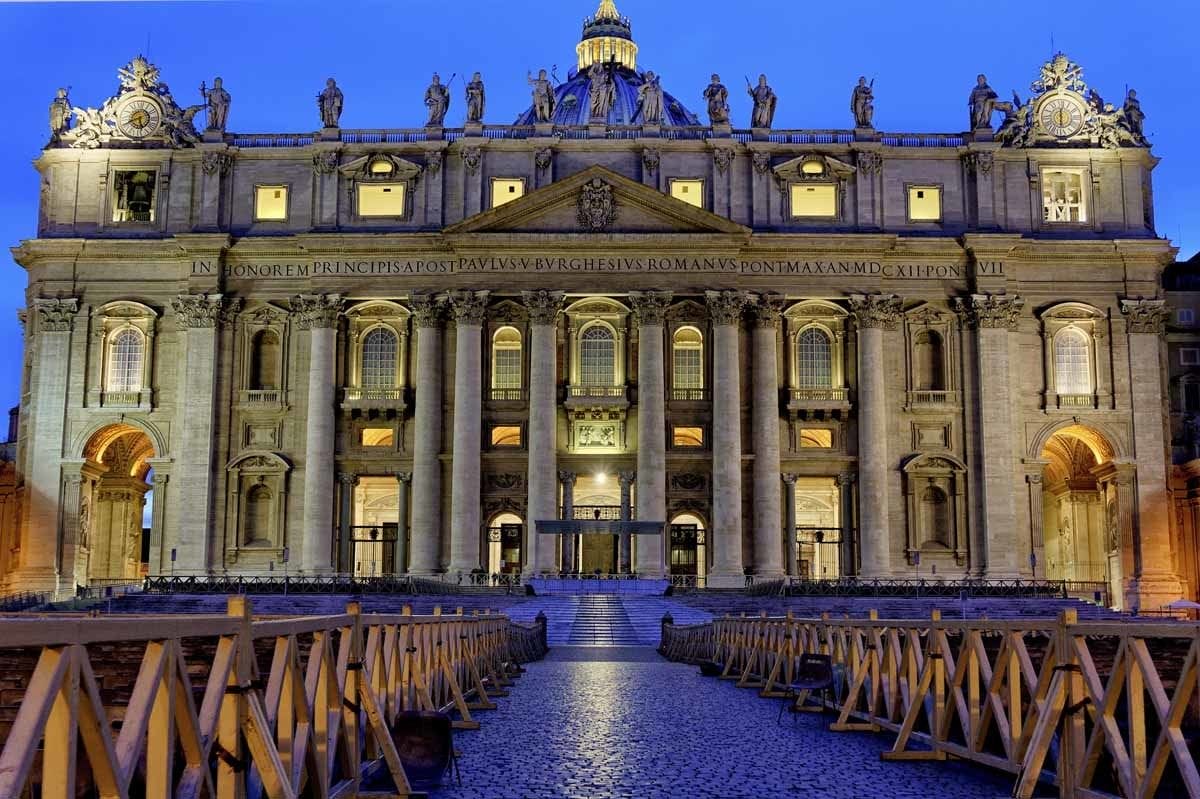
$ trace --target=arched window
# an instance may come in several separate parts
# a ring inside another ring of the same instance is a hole
[[[273,495],[268,487],[260,484],[252,487],[246,495],[245,506],[244,539],[246,544],[266,544],[270,542],[270,518]]]
[[[493,338],[492,377],[492,387],[496,389],[520,389],[522,385],[522,338],[519,331],[511,327],[504,327],[497,331]]]
[[[604,325],[596,324],[583,331],[580,341],[580,381],[582,385],[593,386],[613,386],[615,382],[615,339],[611,330]]]
[[[396,334],[389,328],[380,326],[372,329],[363,337],[361,360],[361,387],[369,389],[395,389],[398,342]]]
[[[932,544],[946,548],[950,548],[950,518],[949,505],[945,492],[935,486],[931,486],[926,488],[922,495],[922,508],[926,529],[924,540],[924,545]]]
[[[116,333],[112,338],[109,345],[107,392],[132,392],[141,390],[144,353],[144,339],[140,332],[130,327]]]
[[[941,336],[936,331],[924,330],[917,334],[914,341],[914,377],[917,390],[928,391],[945,391],[944,366],[944,349]]]
[[[1064,395],[1090,394],[1092,390],[1090,359],[1090,346],[1088,336],[1078,328],[1065,327],[1054,337],[1054,369],[1056,388],[1056,393]]]
[[[831,342],[828,334],[818,327],[808,327],[800,333],[797,342],[797,365],[798,387],[805,388],[830,387],[832,383],[832,371]]]
[[[703,336],[695,327],[681,327],[673,335],[673,389],[703,389]]]
[[[280,341],[278,336],[273,330],[261,330],[254,335],[251,351],[249,390],[277,390],[280,386],[279,376],[280,348]]]

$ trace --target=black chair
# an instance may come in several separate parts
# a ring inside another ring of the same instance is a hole
[[[452,731],[452,720],[448,714],[428,711],[404,711],[399,713],[391,729],[392,737],[409,782],[415,787],[440,785],[443,776],[452,767],[457,781],[461,786],[461,776],[458,766],[458,753],[453,746]]]
[[[700,671],[703,676],[718,677],[724,672],[724,665],[719,661],[713,659],[708,661],[701,661],[699,665]]]
[[[828,700],[834,684],[832,661],[830,655],[812,654],[805,654],[801,656],[799,665],[793,681],[786,689],[785,700],[781,705],[777,719],[778,724],[785,707],[791,707],[794,713],[804,710],[820,711],[824,707],[804,708],[797,704],[801,693],[806,691],[810,693],[820,691],[824,699]]]

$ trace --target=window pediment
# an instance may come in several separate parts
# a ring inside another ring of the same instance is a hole
[[[250,451],[242,454],[233,459],[226,467],[227,471],[240,471],[244,473],[267,473],[271,474],[286,473],[292,471],[292,464],[283,456],[273,452],[265,451]]]
[[[966,467],[963,462],[952,456],[942,453],[934,455],[930,454],[920,454],[912,456],[902,467],[902,471],[908,474],[920,473],[924,474],[933,473],[943,474],[957,472],[966,473]]]
[[[364,182],[392,182],[418,179],[424,168],[416,163],[389,153],[374,153],[351,160],[340,166],[339,171],[348,179]]]
[[[1077,302],[1067,302],[1054,305],[1041,312],[1040,318],[1044,320],[1056,319],[1065,320],[1099,320],[1107,317],[1104,312],[1092,306]]]
[[[776,165],[772,170],[778,180],[785,183],[796,182],[834,182],[847,180],[858,170],[855,166],[827,155],[816,153],[802,155]]]

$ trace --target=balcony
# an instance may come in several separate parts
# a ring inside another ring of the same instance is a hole
[[[1053,396],[1055,400],[1055,405],[1058,409],[1067,410],[1091,410],[1097,407],[1096,395],[1092,394],[1057,394]]]
[[[492,402],[525,402],[527,399],[527,390],[520,388],[493,388],[489,390],[488,399]]]
[[[105,408],[139,410],[151,410],[151,390],[134,390],[132,391],[107,391],[99,393],[99,406]]]
[[[954,391],[928,390],[915,390],[908,392],[908,409],[914,411],[931,411],[952,410],[958,406],[958,392]]]
[[[700,388],[677,388],[670,390],[668,396],[669,401],[686,403],[691,402],[706,402],[710,401],[710,394],[709,390]]]
[[[793,417],[805,419],[811,418],[816,419],[832,417],[839,417],[850,409],[849,390],[843,387],[804,387],[786,389],[787,409]]]
[[[341,406],[344,411],[352,414],[361,413],[366,413],[373,416],[393,416],[402,414],[407,409],[406,398],[406,392],[404,388],[389,388],[385,389],[371,388],[358,388],[353,387],[343,389],[343,393]]]
[[[628,392],[628,387],[624,385],[614,386],[588,385],[572,385],[567,387],[566,394],[565,406],[569,408],[576,407],[627,407],[629,403]]]

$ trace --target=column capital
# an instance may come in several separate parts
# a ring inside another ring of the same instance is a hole
[[[400,484],[409,484],[412,480],[412,472],[398,471],[394,473],[394,475]]]
[[[528,311],[531,325],[554,325],[563,303],[566,294],[560,291],[534,290],[522,292],[522,300]]]
[[[566,485],[573,486],[577,477],[576,473],[566,470],[559,470],[557,474],[559,481]]]
[[[304,330],[321,329],[331,329],[335,327],[344,300],[340,294],[326,294],[324,295],[296,295],[290,300],[291,311],[298,317],[299,327]]]
[[[1010,331],[1016,330],[1024,303],[1023,298],[1013,295],[972,294],[967,298],[955,298],[954,303],[955,309],[964,323],[977,329],[1004,329]]]
[[[445,300],[431,293],[414,293],[410,297],[415,328],[437,328],[441,326],[445,315]]]
[[[70,332],[73,327],[74,319],[78,309],[78,300],[74,298],[38,298],[33,300],[33,310],[37,313],[38,332]]]
[[[1137,299],[1122,299],[1120,306],[1121,313],[1125,316],[1128,332],[1135,333],[1160,335],[1164,334],[1166,322],[1170,312],[1164,300],[1148,300],[1139,298]]]
[[[482,325],[487,315],[488,300],[490,295],[490,291],[477,291],[463,290],[449,292],[447,298],[453,310],[456,324],[460,326]]]
[[[902,316],[902,299],[895,294],[854,294],[849,297],[850,306],[860,329],[877,328],[887,330],[897,330]]]
[[[620,484],[623,489],[629,487],[635,483],[637,474],[636,471],[630,470],[623,471],[619,471],[617,476]]]
[[[240,299],[229,300],[218,294],[181,294],[171,302],[179,326],[186,329],[216,328],[230,321],[241,307],[242,303]]]
[[[789,486],[794,486],[798,479],[798,475],[794,473],[782,473],[781,476],[782,481]]]
[[[706,300],[710,315],[715,325],[737,325],[740,321],[742,313],[749,302],[749,297],[746,292],[738,291],[706,291]]]
[[[750,310],[756,327],[765,328],[778,328],[782,314],[784,299],[783,295],[773,292],[761,293]]]
[[[856,481],[857,483],[858,475],[852,472],[844,472],[837,475],[835,479],[836,484],[840,487],[852,486]]]
[[[633,308],[635,318],[639,326],[649,326],[654,325],[661,326],[664,322],[666,311],[669,306],[673,296],[671,291],[633,291],[628,294],[629,301]]]
[[[346,486],[356,486],[359,482],[359,475],[352,473],[347,473],[343,472],[338,474],[338,478],[339,482]]]

